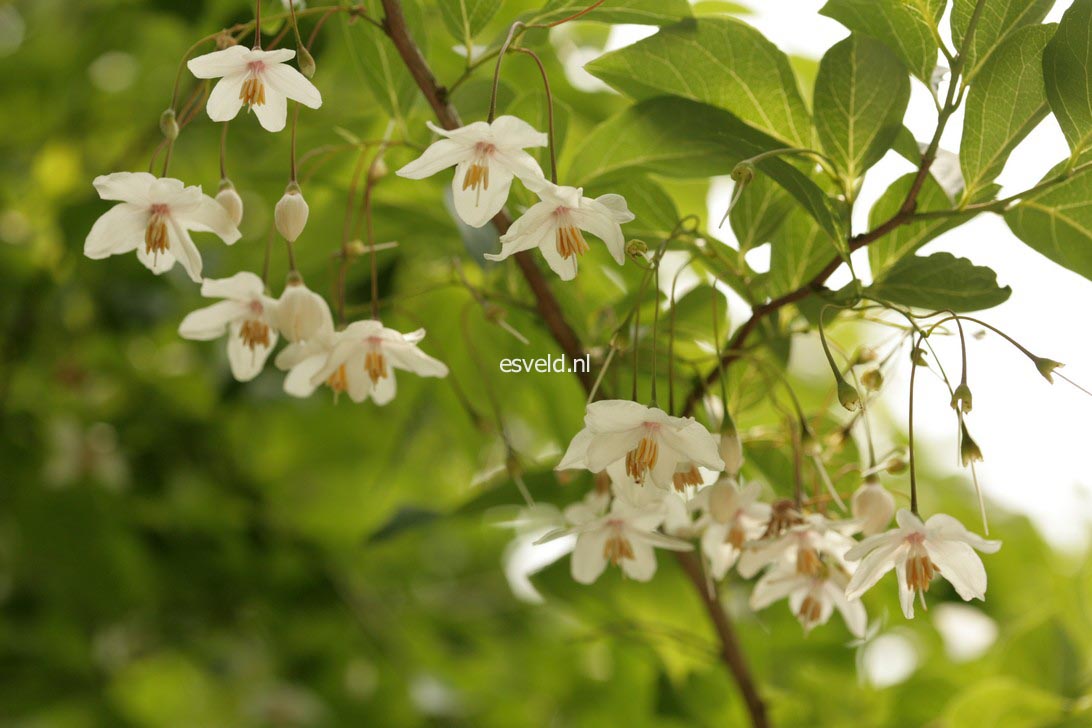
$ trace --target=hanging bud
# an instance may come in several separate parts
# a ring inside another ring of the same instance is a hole
[[[960,455],[963,466],[966,467],[974,462],[981,462],[983,458],[982,452],[970,434],[964,421],[961,426],[962,429],[960,447]]]
[[[838,398],[842,406],[847,410],[852,412],[861,408],[862,403],[857,389],[850,384],[842,377],[838,375],[837,380],[837,390]]]
[[[901,455],[895,455],[888,459],[884,466],[885,471],[892,475],[898,475],[904,473],[908,468],[908,461]]]
[[[294,243],[303,231],[309,217],[309,208],[298,184],[293,180],[287,186],[284,194],[275,206],[275,221],[278,232],[288,241]]]
[[[879,390],[883,387],[884,379],[882,373],[879,369],[871,369],[861,374],[861,382],[868,390],[874,392]]]
[[[313,57],[306,47],[300,45],[297,55],[297,60],[300,72],[309,79],[314,77],[316,69],[316,65]]]
[[[915,347],[911,353],[911,362],[916,366],[928,367],[927,354],[923,348],[919,347]]]
[[[384,160],[380,158],[373,163],[369,168],[368,180],[371,184],[375,184],[385,177],[388,174],[389,170]]]
[[[734,518],[738,509],[738,492],[733,482],[727,479],[722,479],[709,488],[708,510],[713,519],[720,523],[728,523]]]
[[[221,181],[218,194],[216,195],[215,199],[225,210],[236,227],[238,227],[242,220],[244,211],[242,199],[235,189],[233,184],[230,180],[225,178]]]
[[[730,174],[731,178],[736,182],[742,185],[746,185],[753,180],[755,174],[754,165],[749,162],[741,162],[734,167]]]
[[[626,246],[626,253],[631,259],[638,260],[643,260],[647,257],[648,247],[644,241],[637,239],[633,239],[628,242]]]
[[[321,296],[307,288],[298,273],[290,273],[286,281],[286,286],[278,302],[276,320],[279,330],[289,342],[294,343],[310,339],[322,329],[333,324],[327,304]]]
[[[864,536],[869,536],[885,531],[896,511],[896,501],[892,494],[879,483],[878,479],[870,477],[853,493],[851,504],[851,510],[854,518],[860,522],[861,531]]]
[[[174,141],[179,135],[180,129],[174,109],[169,108],[160,115],[159,125],[162,133],[165,138],[170,141]]]
[[[1033,361],[1038,371],[1049,383],[1053,384],[1053,371],[1064,366],[1062,363],[1049,359],[1037,357],[1033,357]]]
[[[972,395],[967,383],[961,383],[954,391],[951,401],[951,407],[957,411],[961,410],[963,414],[971,413],[972,407]]]
[[[721,430],[719,446],[719,454],[725,464],[724,471],[728,476],[733,477],[737,476],[742,466],[744,458],[742,444],[734,424],[730,417],[726,416]]]

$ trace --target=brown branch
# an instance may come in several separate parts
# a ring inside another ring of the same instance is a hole
[[[446,129],[455,129],[462,125],[456,110],[448,101],[446,91],[438,82],[409,32],[399,0],[382,0],[384,11],[383,28],[394,44],[404,62],[435,114],[440,124]],[[566,320],[559,304],[531,253],[523,251],[513,257],[535,297],[538,311],[553,337],[571,361],[583,358],[585,351],[576,333]],[[493,220],[494,226],[502,236],[513,222],[507,212],[502,210]],[[576,374],[585,390],[590,393],[594,384],[592,373],[579,370]]]
[[[706,580],[698,558],[687,552],[676,552],[677,561],[693,584],[717,632],[721,642],[721,656],[734,678],[747,707],[754,728],[766,728],[770,725],[764,701],[759,693],[746,662],[732,623],[724,607],[715,591],[711,593],[707,586]]]
[[[693,556],[680,554],[680,563],[692,581],[705,606],[722,645],[721,656],[737,683],[744,697],[755,728],[765,728],[769,725],[763,701],[759,695],[743,655],[728,614],[717,595],[708,593],[699,563]],[[439,84],[408,30],[399,0],[382,0],[384,15],[383,26],[442,126],[450,130],[462,126],[457,111],[447,100],[446,91]],[[558,303],[534,259],[525,251],[514,256],[523,275],[535,296],[538,310],[556,342],[572,360],[583,356],[583,348],[575,332],[565,319]],[[502,211],[492,221],[500,234],[504,234],[512,223],[506,212]],[[586,391],[590,393],[594,390],[594,380],[589,372],[576,372]]]

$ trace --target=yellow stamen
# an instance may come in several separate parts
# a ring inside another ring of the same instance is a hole
[[[253,350],[260,346],[267,348],[270,346],[270,327],[260,320],[254,319],[249,319],[243,323],[239,331],[239,335],[245,345]]]
[[[556,233],[556,244],[557,250],[563,259],[582,255],[590,249],[580,229],[571,224],[559,224]]]
[[[640,484],[648,470],[656,466],[658,455],[658,444],[655,438],[646,435],[642,438],[637,447],[627,453],[626,460],[626,473]]]
[[[240,91],[239,98],[246,104],[251,107],[264,105],[266,101],[265,88],[264,84],[258,75],[250,75],[244,82]]]
[[[344,364],[340,366],[327,378],[326,383],[336,395],[346,391],[348,387],[346,370]]]
[[[796,571],[799,575],[818,576],[821,572],[823,566],[818,553],[813,547],[807,546],[802,546],[797,550]]]
[[[801,604],[798,614],[799,619],[806,625],[810,625],[818,622],[821,616],[822,608],[822,604],[816,599],[809,594],[805,598]]]
[[[366,353],[364,367],[369,376],[373,385],[377,384],[380,379],[387,377],[388,374],[386,361],[382,351],[378,346],[375,346]]]
[[[483,189],[488,190],[489,186],[489,167],[487,162],[481,161],[475,161],[468,169],[465,175],[462,187],[463,190],[472,189],[476,190]]]
[[[681,472],[676,472],[673,476],[673,481],[675,489],[680,492],[685,490],[689,486],[700,485],[703,479],[696,466],[692,465],[688,470]]]
[[[632,546],[628,540],[619,532],[609,538],[605,541],[603,555],[609,562],[615,566],[619,566],[623,559],[633,559],[634,557]]]
[[[741,549],[745,539],[745,533],[737,524],[733,524],[726,536],[725,543],[732,545],[737,550]]]
[[[906,568],[906,586],[911,590],[922,592],[927,592],[934,577],[938,570],[926,553],[912,555],[907,561]]]
[[[145,250],[147,254],[155,256],[168,251],[169,247],[169,240],[167,228],[168,214],[166,205],[152,205],[152,212],[145,231]]]

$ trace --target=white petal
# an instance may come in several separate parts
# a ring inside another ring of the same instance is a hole
[[[926,529],[920,518],[907,509],[900,509],[896,514],[896,521],[899,527],[907,531],[915,531],[922,532]]]
[[[522,181],[531,189],[538,187],[545,178],[542,170],[536,159],[529,154],[521,150],[506,150],[498,149],[493,156],[494,166],[502,168]]]
[[[296,69],[283,63],[267,64],[261,73],[262,79],[267,85],[288,98],[297,101],[305,106],[314,109],[320,108],[322,104],[321,94],[311,81]]]
[[[194,282],[201,283],[202,260],[200,254],[188,232],[183,228],[179,224],[172,216],[170,220],[169,232],[170,244],[170,252],[177,258]]]
[[[666,444],[688,460],[700,466],[719,471],[724,469],[724,463],[719,454],[719,444],[716,438],[706,430],[702,424],[695,421],[690,423],[680,431],[674,431],[669,427],[661,428],[661,437]]]
[[[961,541],[984,553],[995,553],[1001,548],[1001,541],[985,539],[969,531],[956,519],[946,514],[939,513],[930,517],[925,525],[930,534],[935,534],[947,540],[956,540]]]
[[[538,246],[550,268],[564,281],[574,280],[579,270],[579,255],[572,255],[565,259],[557,249],[556,243],[552,237],[543,237],[539,242]]]
[[[102,200],[130,202],[137,203],[143,206],[148,202],[148,190],[157,178],[153,175],[148,173],[118,172],[99,176],[92,181]]]
[[[223,336],[230,323],[246,315],[246,307],[238,302],[231,300],[225,300],[196,310],[188,314],[179,325],[179,335],[190,340],[212,340]]]
[[[582,468],[586,468],[586,455],[588,446],[594,436],[591,431],[586,428],[579,431],[570,444],[561,460],[555,469],[560,470]]]
[[[548,143],[548,135],[538,131],[527,122],[517,117],[509,115],[503,115],[495,119],[490,127],[495,144],[499,147],[512,147],[516,148],[537,147],[545,147]]]
[[[273,347],[276,343],[276,333],[271,331],[270,346],[259,346],[252,349],[244,343],[239,333],[241,325],[241,321],[237,321],[232,324],[227,347],[229,361],[232,374],[237,381],[244,382],[254,379],[261,371]]]
[[[459,162],[452,180],[453,203],[458,215],[466,224],[476,228],[484,226],[503,208],[508,197],[512,180],[512,173],[490,161],[488,189],[464,188],[464,180],[473,160],[464,160]]]
[[[423,179],[455,165],[473,156],[473,152],[464,145],[449,139],[442,139],[431,144],[419,157],[400,169],[397,174],[408,179]]]
[[[90,259],[100,259],[116,254],[130,252],[142,244],[148,220],[148,213],[146,209],[127,203],[122,203],[115,206],[99,217],[93,225],[85,241],[84,254]]]
[[[630,538],[633,555],[633,559],[622,559],[621,566],[623,572],[629,577],[637,581],[646,582],[652,579],[655,573],[657,565],[654,550],[651,545],[640,540]]]
[[[396,392],[396,383],[394,369],[388,371],[387,376],[381,378],[372,385],[371,394],[372,400],[378,405],[385,405],[394,399]]]
[[[831,582],[827,582],[825,586],[826,594],[829,599],[841,614],[848,630],[859,639],[864,637],[867,629],[867,613],[863,604],[860,600],[850,600],[845,597],[844,591]]]
[[[585,198],[580,209],[574,209],[570,211],[571,218],[578,227],[598,237],[605,243],[616,262],[620,264],[624,263],[625,249],[625,239],[620,226],[608,209],[593,200]]]
[[[775,602],[785,598],[805,585],[807,581],[782,570],[774,570],[761,578],[754,587],[749,602],[752,609],[761,610]]]
[[[253,106],[252,110],[263,128],[271,132],[279,132],[285,128],[287,117],[287,100],[285,95],[270,86],[266,86],[264,104]]]
[[[250,75],[249,71],[244,68],[244,70],[226,76],[216,83],[206,103],[206,108],[208,115],[213,121],[224,122],[235,118],[243,106],[241,95],[242,86]]]
[[[195,77],[203,79],[219,78],[246,67],[247,61],[246,57],[249,51],[245,46],[235,45],[228,48],[199,56],[187,61],[187,67]]]
[[[950,582],[960,596],[966,601],[976,598],[983,599],[987,588],[987,573],[980,558],[971,546],[959,541],[931,541],[927,539],[924,544],[926,550],[934,564],[939,568],[941,576]]]
[[[905,553],[896,553],[904,544],[900,542],[894,542],[876,549],[863,558],[846,588],[846,595],[848,599],[857,599],[875,584],[898,563],[905,563]]]
[[[492,143],[494,140],[489,124],[483,121],[479,121],[451,130],[445,129],[431,122],[426,122],[426,126],[436,134],[456,141],[465,146],[473,146],[480,142]]]
[[[242,271],[230,277],[221,279],[205,279],[202,284],[201,291],[202,296],[213,298],[220,298],[233,299],[237,301],[249,301],[263,296],[264,285],[260,277],[253,273],[246,271]]]
[[[588,469],[595,473],[604,470],[608,465],[626,457],[627,453],[638,445],[643,435],[643,430],[638,427],[627,431],[603,433],[596,434],[592,439],[587,449],[586,460]]]
[[[182,227],[200,232],[211,232],[216,234],[227,244],[232,244],[241,238],[241,234],[228,213],[215,199],[206,195],[202,195],[202,199],[193,211],[183,214],[175,215]]]
[[[553,208],[536,205],[529,209],[522,217],[517,220],[505,235],[500,238],[502,249],[498,254],[483,254],[487,260],[496,261],[503,260],[517,253],[536,248],[544,249],[549,246],[556,246],[557,223],[553,215]],[[526,221],[526,224],[520,225],[521,221]],[[535,218],[529,219],[533,213]]]
[[[415,346],[409,345],[389,345],[384,347],[387,357],[392,365],[424,377],[444,377],[448,375],[448,367],[439,360],[427,355]]]
[[[607,564],[607,559],[603,552],[608,535],[607,529],[598,529],[593,531],[580,534],[577,539],[571,558],[571,572],[575,581],[584,584],[591,584],[603,573]]]
[[[620,223],[626,223],[635,219],[635,215],[629,210],[627,202],[623,196],[616,194],[606,194],[592,200],[608,209],[616,221]]]
[[[899,594],[900,605],[904,614],[907,619],[913,619],[914,615],[914,603],[916,592],[908,587],[906,581],[906,561],[902,560],[896,564],[895,568],[896,572]],[[847,590],[847,597],[850,595]]]
[[[175,257],[170,250],[164,251],[153,255],[146,252],[146,248],[143,244],[136,247],[138,260],[156,275],[159,275],[172,269],[176,261]]]
[[[313,382],[313,377],[323,366],[326,356],[320,354],[302,360],[291,368],[284,381],[284,391],[289,395],[302,398],[310,396],[320,384]]]
[[[296,51],[288,48],[278,48],[276,49],[268,50],[250,49],[246,57],[246,61],[249,62],[259,61],[266,65],[282,64],[293,59],[296,55]]]

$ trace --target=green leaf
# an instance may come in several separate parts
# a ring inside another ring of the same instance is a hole
[[[964,126],[960,152],[960,160],[965,182],[965,193],[969,199],[1000,174],[1010,154],[1048,113],[1042,70],[1043,51],[1053,34],[1055,25],[1037,25],[1018,30],[998,49],[970,89],[967,99]]]
[[[355,23],[352,27],[343,16],[341,23],[346,44],[359,74],[373,93],[376,101],[389,116],[404,122],[411,107],[419,99],[419,90],[397,51],[380,29],[369,23]],[[422,27],[423,13],[417,0],[410,0],[402,4],[410,28]],[[378,0],[372,0],[364,5],[377,17],[382,12]],[[423,53],[427,51],[423,36],[418,39]],[[366,42],[360,39],[361,32],[369,37]]]
[[[785,191],[764,175],[758,175],[744,190],[731,214],[729,222],[742,251],[746,251],[770,241],[774,233],[781,225],[790,209],[794,207],[793,200]]]
[[[1006,301],[1011,294],[1011,288],[998,286],[995,272],[987,267],[977,266],[967,259],[956,257],[949,253],[941,252],[926,256],[906,256],[869,287],[870,294],[881,300],[904,306],[935,311],[947,309],[957,312],[972,312],[993,307]]]
[[[1044,52],[1043,64],[1047,97],[1076,159],[1092,147],[1092,64],[1089,59],[1092,52],[1092,0],[1077,0],[1063,17],[1053,38]]]
[[[769,297],[775,297],[799,288],[807,283],[839,254],[833,238],[824,232],[818,224],[797,205],[791,205],[782,223],[771,235],[771,262],[767,280]]]
[[[899,132],[910,95],[910,81],[902,62],[881,43],[869,37],[853,34],[830,49],[821,61],[815,87],[815,125],[824,150],[834,160],[847,183],[852,183],[884,156]]]
[[[869,261],[874,278],[878,278],[897,261],[913,252],[929,241],[959,224],[961,219],[958,215],[920,221],[898,227],[869,246]],[[874,229],[896,215],[905,201],[917,173],[910,173],[893,183],[875,203],[869,214],[869,228]],[[926,179],[917,197],[917,212],[925,212],[951,209],[951,202],[939,183],[930,175]]]
[[[473,44],[473,40],[492,18],[503,4],[503,0],[442,0],[438,4],[443,21],[452,36],[469,50]]]
[[[944,725],[954,728],[975,728],[986,725],[1002,728],[1016,728],[1035,725],[1039,726],[1058,725],[1065,713],[1065,699],[1033,685],[1021,682],[1011,676],[1001,675],[988,678],[972,685],[950,701],[944,713]]]
[[[688,21],[662,30],[655,35],[623,49],[604,55],[586,66],[588,71],[620,91],[638,100],[665,95],[679,96],[727,110],[751,126],[793,147],[811,147],[812,136],[809,115],[787,57],[754,28],[734,18],[718,17]]]
[[[936,16],[937,3],[923,0],[830,0],[819,12],[841,23],[851,31],[864,34],[877,39],[897,54],[914,74],[928,84],[937,65],[939,47],[937,39]]]
[[[985,0],[970,43],[965,49],[963,44],[977,0],[954,0],[950,23],[952,35],[964,59],[963,77],[966,83],[974,79],[1005,40],[1014,32],[1028,25],[1040,23],[1054,4],[1055,0]]]
[[[687,0],[608,0],[587,14],[581,16],[580,20],[591,20],[608,23],[624,23],[650,25],[669,25],[691,16],[690,6]],[[585,0],[550,0],[538,13],[533,15],[528,24],[557,22],[582,11],[592,4]]]
[[[573,184],[585,186],[599,178],[617,178],[635,168],[672,177],[704,177],[727,173],[740,161],[780,146],[777,142],[747,126],[730,114],[706,105],[673,98],[659,98],[639,103],[608,119],[588,135],[574,154],[566,177]],[[795,167],[779,158],[768,158],[757,165],[758,171],[769,176],[793,196],[832,237],[841,237],[841,225],[830,200],[816,183]]]
[[[1027,197],[1005,214],[1005,219],[1013,233],[1032,248],[1059,264],[1087,278],[1092,279],[1092,168],[1078,173],[1068,180],[1041,192]],[[1055,169],[1047,177],[1054,177],[1061,170]]]
[[[694,15],[700,17],[718,15],[731,15],[742,16],[749,15],[753,12],[749,8],[739,3],[726,0],[699,0],[692,3],[692,11]]]

